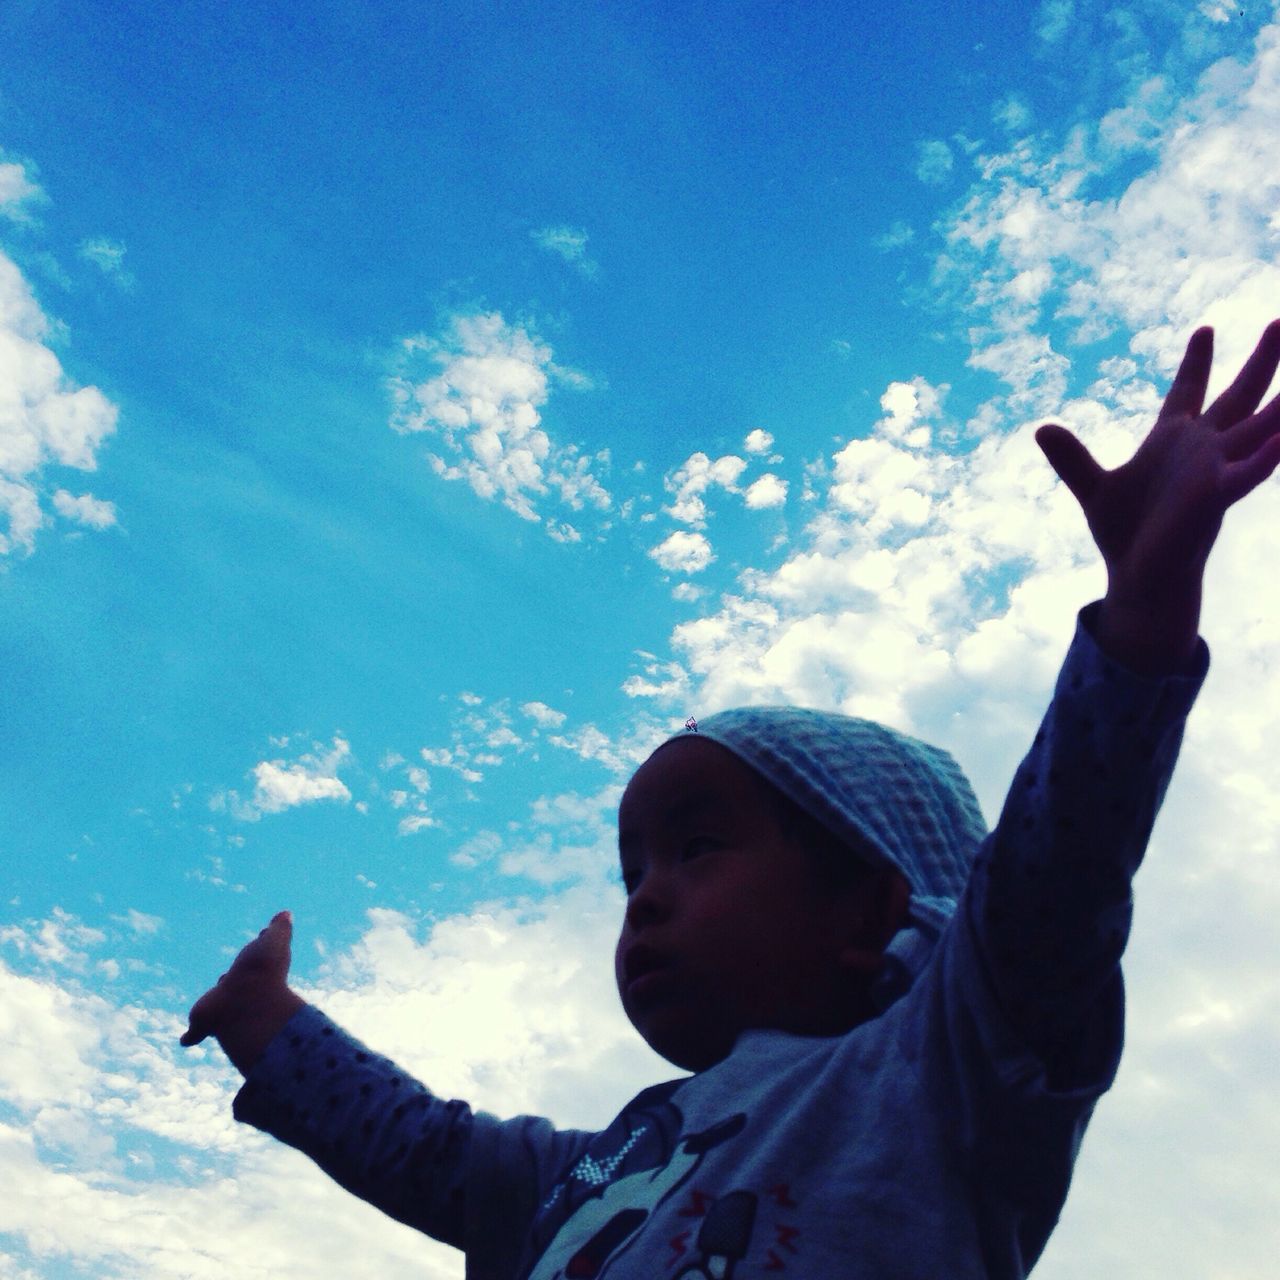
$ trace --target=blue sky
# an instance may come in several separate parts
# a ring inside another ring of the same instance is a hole
[[[1077,609],[1104,585],[1087,534],[1030,440],[1039,421],[1067,421],[1105,461],[1119,461],[1146,427],[1192,327],[1217,324],[1221,371],[1248,351],[1279,298],[1280,24],[1268,5],[1048,2],[1035,6],[788,6],[354,5],[7,5],[0,22],[0,844],[9,874],[0,925],[0,1170],[0,1271],[16,1276],[326,1276],[376,1257],[382,1275],[461,1275],[456,1258],[364,1210],[228,1119],[235,1078],[216,1051],[175,1049],[187,1005],[276,908],[296,911],[296,977],[309,996],[433,1085],[501,1113],[536,1109],[568,1124],[600,1124],[630,1093],[668,1072],[627,1029],[610,988],[609,953],[620,903],[609,825],[627,771],[683,719],[742,701],[795,701],[868,714],[950,747],[971,774],[990,817],[1044,706]],[[1067,1214],[1038,1274],[1268,1276],[1278,1246],[1270,1065],[1280,1050],[1274,851],[1280,824],[1265,747],[1280,726],[1280,634],[1264,569],[1280,551],[1270,487],[1229,520],[1206,600],[1214,667],[1138,891],[1127,1062],[1090,1135]]]

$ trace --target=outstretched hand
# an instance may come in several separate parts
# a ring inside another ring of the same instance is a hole
[[[238,953],[229,969],[197,1000],[190,1010],[188,1028],[179,1041],[185,1047],[197,1045],[210,1035],[216,1037],[233,1063],[246,1073],[273,1038],[304,1002],[286,985],[291,958],[292,918],[289,911],[281,911]]]
[[[1079,502],[1106,565],[1111,619],[1149,658],[1147,666],[1173,665],[1190,654],[1197,635],[1202,575],[1227,509],[1267,479],[1280,463],[1280,395],[1258,410],[1280,363],[1280,320],[1271,323],[1233,383],[1207,409],[1203,408],[1213,355],[1213,329],[1204,327],[1194,332],[1154,427],[1129,461],[1110,471],[1103,469],[1073,433],[1058,425],[1042,425],[1035,437],[1051,465]]]

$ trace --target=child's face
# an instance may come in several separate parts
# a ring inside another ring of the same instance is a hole
[[[628,904],[614,963],[624,1011],[651,1047],[678,1067],[699,1072],[726,1057],[741,1030],[772,1027],[807,1035],[835,1035],[852,1025],[849,950],[861,931],[860,891],[823,892],[807,851],[783,829],[766,783],[725,748],[692,734],[663,746],[636,772],[623,795],[619,812],[619,847]]]

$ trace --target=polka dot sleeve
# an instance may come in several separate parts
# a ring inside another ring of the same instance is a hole
[[[976,860],[965,903],[985,966],[1007,1017],[1049,1068],[1050,1080],[1071,1088],[1113,1068],[1124,1010],[1118,963],[1128,937],[1132,911],[1131,880],[1140,863],[1176,761],[1187,716],[1208,670],[1208,650],[1201,641],[1193,670],[1187,675],[1160,679],[1137,676],[1104,654],[1092,637],[1098,604],[1084,608],[1051,703],[1029,754],[1018,769],[998,823]]]
[[[389,1061],[350,1037],[314,1007],[301,1009],[276,1037],[249,1074],[233,1105],[234,1116],[304,1152],[342,1185],[399,1220],[455,1247],[464,1247],[465,1186],[474,1117],[466,1103],[440,1100]]]

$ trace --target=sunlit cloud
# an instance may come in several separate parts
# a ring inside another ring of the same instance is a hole
[[[15,261],[0,251],[0,554],[33,550],[37,533],[47,520],[40,501],[46,473],[65,467],[84,472],[96,470],[98,451],[115,430],[119,410],[95,387],[77,387],[67,376],[48,342],[52,326]],[[64,490],[54,504],[59,513],[94,529],[114,523],[114,508],[88,495],[76,499]],[[11,200],[28,200],[19,176],[8,173],[7,182]],[[0,176],[16,167],[0,165]]]
[[[390,382],[396,407],[391,424],[399,433],[428,433],[442,443],[447,455],[432,454],[431,468],[445,480],[465,480],[479,497],[499,501],[522,518],[534,522],[544,519],[542,508],[556,496],[572,511],[609,509],[612,500],[595,471],[608,465],[607,453],[587,456],[577,446],[556,444],[542,425],[542,413],[553,384],[579,388],[590,386],[588,379],[553,364],[551,349],[522,326],[508,324],[498,312],[455,314],[441,338],[415,337],[402,343],[402,370]],[[575,540],[576,528],[558,519],[549,519],[548,526],[562,540]],[[439,371],[419,381],[414,370],[425,363]]]

